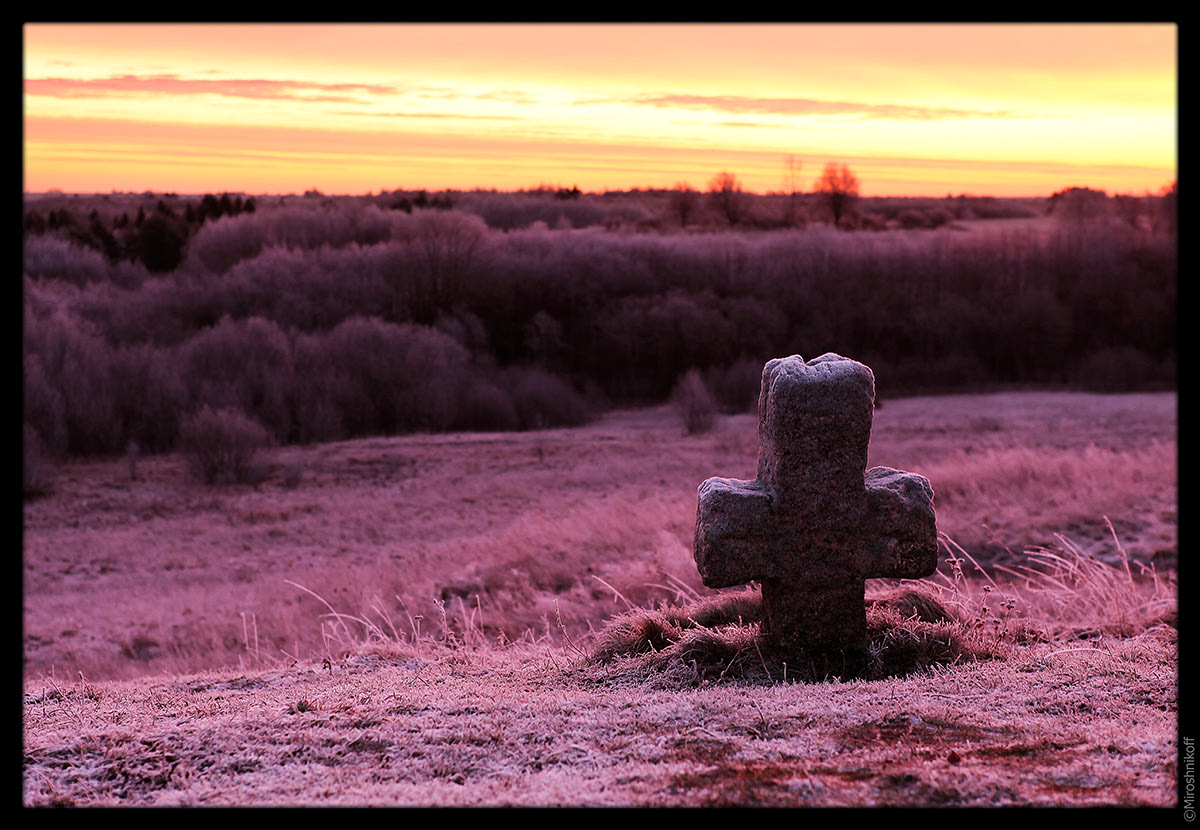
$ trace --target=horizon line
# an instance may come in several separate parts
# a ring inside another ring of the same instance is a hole
[[[309,192],[314,192],[323,198],[370,198],[396,193],[444,193],[517,195],[534,193],[538,191],[578,190],[581,196],[603,196],[611,194],[669,193],[675,190],[674,186],[640,186],[591,190],[557,184],[544,183],[539,185],[513,189],[487,187],[457,188],[403,187],[362,192],[326,192],[314,187],[307,191],[255,191],[218,188],[201,191],[183,191],[159,189],[94,191],[90,190],[70,190],[56,187],[42,190],[22,190],[22,196],[170,196],[178,198],[216,194],[271,197],[293,196],[304,199]],[[1050,198],[1055,194],[996,195],[989,193],[963,192],[939,195],[923,194],[856,195],[857,199],[922,199],[987,198],[1001,200],[1029,200]],[[1103,188],[1094,188],[1084,185],[1070,185],[1059,189],[1054,193],[1077,188],[1094,190],[1111,195],[1157,196],[1161,193],[1147,191],[1142,194],[1111,194]],[[742,189],[743,195],[759,197],[791,196],[792,192],[779,190],[762,192]],[[806,196],[819,194],[817,190],[796,190],[793,195]],[[698,195],[709,193],[707,188],[692,188]],[[1163,187],[1178,181],[1174,179]]]

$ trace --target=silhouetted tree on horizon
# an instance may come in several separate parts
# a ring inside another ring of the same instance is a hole
[[[1108,195],[1105,191],[1086,187],[1071,187],[1054,193],[1048,200],[1048,213],[1062,221],[1077,225],[1107,216],[1110,208]]]
[[[842,218],[850,213],[859,195],[859,182],[847,165],[830,162],[825,165],[822,175],[814,182],[814,188],[831,214],[834,226],[839,226]]]
[[[681,227],[686,227],[689,220],[699,207],[699,194],[686,182],[679,182],[673,189],[670,196],[670,204],[672,212],[679,218]]]
[[[141,224],[137,240],[136,252],[148,270],[154,273],[166,273],[174,270],[183,261],[184,253],[188,240],[188,229],[182,222],[162,212],[156,211]]]
[[[715,176],[710,181],[708,190],[710,199],[715,208],[728,222],[732,226],[738,224],[744,216],[746,208],[746,201],[741,184],[735,175],[723,171]]]
[[[1171,236],[1177,235],[1178,221],[1177,209],[1178,205],[1178,187],[1177,180],[1173,180],[1170,184],[1163,187],[1160,192],[1158,208],[1159,219],[1156,223],[1166,235]]]
[[[800,195],[799,184],[799,178],[801,167],[801,163],[795,155],[789,155],[785,161],[785,173],[784,178],[785,194],[788,198],[784,223],[790,226],[796,225],[799,219],[799,199]]]

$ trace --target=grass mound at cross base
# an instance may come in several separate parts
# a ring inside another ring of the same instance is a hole
[[[686,605],[632,610],[614,619],[599,635],[590,655],[591,662],[606,667],[606,681],[622,676],[645,682],[700,686],[723,681],[741,681],[749,683],[820,682],[832,679],[878,679],[902,676],[966,660],[988,659],[999,655],[999,643],[989,644],[971,636],[969,625],[931,593],[920,588],[900,587],[867,597],[868,647],[862,654],[818,655],[790,663],[771,646],[761,633],[761,593],[755,588],[741,589]]]

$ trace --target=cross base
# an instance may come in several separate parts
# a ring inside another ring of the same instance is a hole
[[[762,580],[763,614],[763,632],[767,641],[785,655],[814,657],[818,655],[863,652],[868,642],[865,611],[864,580],[852,578],[836,582],[824,581],[804,585],[790,584],[778,579]]]

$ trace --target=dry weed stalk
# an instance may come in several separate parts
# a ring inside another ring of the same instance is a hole
[[[935,594],[946,605],[957,610],[960,623],[991,650],[1003,649],[1004,644],[1039,638],[1037,632],[1029,628],[1028,620],[1030,609],[1018,596],[1002,588],[992,577],[969,553],[946,534],[939,532],[939,539],[947,553],[945,560],[950,569],[949,575],[939,569],[935,576],[920,580],[920,584]],[[1026,622],[1018,622],[1018,604],[1024,605]],[[980,580],[984,583],[976,594],[973,583]],[[993,616],[993,603],[1001,608],[998,616]],[[969,576],[963,565],[969,562],[972,570]],[[989,638],[986,631],[990,624],[992,631]]]
[[[261,653],[259,647],[257,617],[255,613],[251,612],[251,617],[253,633],[253,645],[251,645],[251,639],[247,624],[247,616],[245,612],[241,612],[241,616],[243,631],[243,643],[247,654],[253,657],[255,665],[261,667],[263,662]]]

